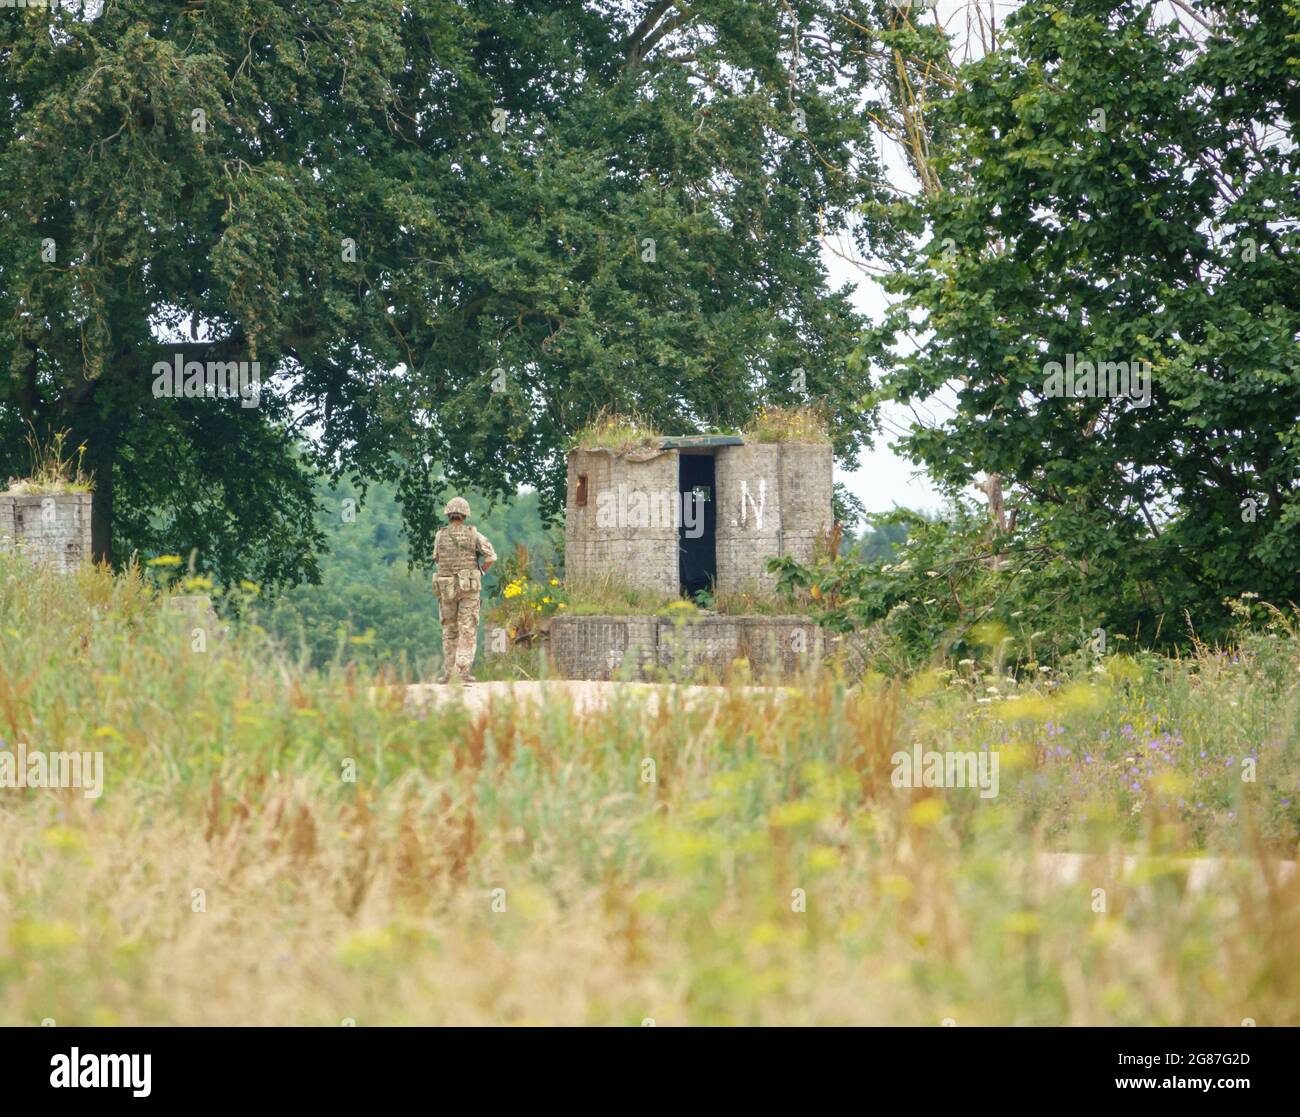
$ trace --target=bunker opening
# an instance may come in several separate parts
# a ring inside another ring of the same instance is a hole
[[[679,451],[679,488],[682,513],[678,531],[680,593],[688,597],[703,591],[711,591],[717,578],[716,544],[715,455],[711,451]]]

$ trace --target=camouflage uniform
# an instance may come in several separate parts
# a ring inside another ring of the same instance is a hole
[[[480,608],[481,564],[495,562],[497,557],[492,545],[477,529],[463,522],[453,522],[436,532],[433,556],[437,567],[434,583],[442,628],[444,675],[450,678],[453,673],[463,679],[468,678],[475,657]]]

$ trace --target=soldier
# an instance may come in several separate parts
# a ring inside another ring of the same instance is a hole
[[[444,664],[438,683],[456,682],[469,683],[474,681],[470,672],[475,657],[480,607],[481,578],[496,561],[497,556],[490,542],[476,529],[464,523],[471,511],[467,501],[460,497],[453,497],[443,510],[450,523],[436,533],[433,555],[437,570],[434,582],[442,628]]]

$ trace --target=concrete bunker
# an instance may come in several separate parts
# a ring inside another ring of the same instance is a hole
[[[768,593],[775,587],[775,576],[766,571],[767,560],[787,555],[807,564],[832,527],[833,456],[829,443],[747,442],[737,435],[662,437],[654,445],[633,450],[575,449],[568,454],[565,557],[566,578],[572,582],[612,582],[659,596],[692,595],[702,590]]]

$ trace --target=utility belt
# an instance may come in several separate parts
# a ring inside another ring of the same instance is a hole
[[[482,576],[478,569],[466,569],[451,575],[435,575],[436,593],[441,600],[452,601],[463,595],[478,593],[481,588]]]

